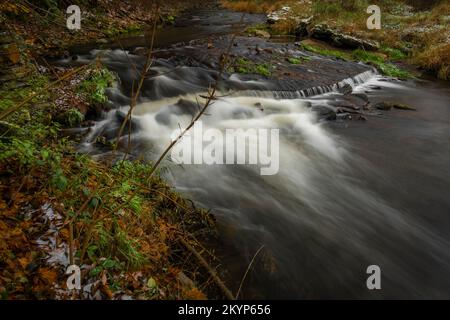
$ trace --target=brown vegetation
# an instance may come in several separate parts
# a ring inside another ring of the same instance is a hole
[[[268,13],[287,5],[292,9],[287,18],[277,22],[271,26],[271,31],[277,34],[291,34],[296,28],[298,18],[305,18],[313,16],[313,24],[325,23],[339,31],[362,38],[375,40],[379,41],[384,48],[393,48],[402,51],[411,63],[436,74],[440,79],[449,79],[449,55],[448,46],[450,42],[450,31],[449,27],[450,11],[450,5],[448,1],[418,1],[396,0],[389,1],[385,0],[371,1],[360,0],[342,1],[318,0],[304,0],[300,1],[286,0],[273,1],[229,0],[222,0],[223,6],[234,9],[243,8],[247,11]],[[382,13],[382,30],[367,30],[366,24],[367,14],[366,9],[369,4],[376,4],[380,6]],[[416,7],[408,7],[412,4]]]

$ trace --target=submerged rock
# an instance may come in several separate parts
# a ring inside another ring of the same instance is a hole
[[[349,84],[345,84],[345,85],[339,88],[338,87],[338,92],[339,92],[345,95],[350,94],[353,92],[353,89],[351,85]]]
[[[364,101],[365,102],[369,102],[369,98],[367,94],[361,93],[352,93],[352,96],[356,97]]]
[[[393,106],[395,109],[404,110],[416,111],[417,109],[413,107],[405,105],[406,104],[395,103],[397,104],[393,104]]]
[[[416,111],[416,108],[408,106],[404,104],[392,102],[380,102],[375,104],[375,108],[379,110],[383,110],[387,111],[392,109],[392,108],[401,110],[405,110]]]
[[[381,110],[387,111],[392,109],[392,104],[391,104],[387,102],[378,102],[380,103],[376,103],[374,106],[376,109]]]
[[[328,120],[335,120],[337,119],[337,115],[335,111],[331,107],[323,105],[312,106],[311,110],[317,114],[319,119]]]

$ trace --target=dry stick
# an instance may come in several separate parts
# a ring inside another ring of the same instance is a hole
[[[204,258],[193,247],[181,237],[178,237],[180,243],[193,253],[193,254],[198,260],[207,270],[217,285],[222,291],[229,300],[235,300],[235,298],[232,293],[225,285],[218,275],[216,271],[212,269]]]
[[[49,84],[40,90],[34,93],[17,105],[7,109],[3,111],[0,115],[0,120],[2,120],[14,112],[18,111],[34,98],[41,93],[46,91],[52,87],[72,76],[85,69],[89,66],[91,65],[91,63],[86,65],[85,65],[72,70],[57,80]]]
[[[117,136],[117,140],[113,152],[117,150],[119,140],[122,134],[126,124],[129,121],[131,121],[132,112],[137,102],[139,96],[142,89],[143,84],[147,74],[152,64],[152,56],[155,38],[157,24],[157,20],[155,18],[154,21],[151,39],[150,46],[146,61],[143,72],[141,74],[136,92],[132,96],[130,107],[129,111],[128,111],[127,115],[122,123]],[[159,5],[156,10],[159,11]]]
[[[74,263],[73,245],[73,222],[72,220],[69,224],[69,257],[70,265],[73,265]]]
[[[259,253],[264,247],[264,245],[262,245],[257,251],[253,257],[249,265],[248,266],[246,271],[242,279],[238,290],[235,299],[237,300],[241,291],[243,284],[246,278],[248,273],[250,270],[253,263],[255,259]]]

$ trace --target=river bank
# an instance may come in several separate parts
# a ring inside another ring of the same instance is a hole
[[[378,56],[376,60],[394,63],[401,67],[409,64],[418,68],[419,73],[430,73],[440,79],[449,79],[450,61],[449,7],[447,1],[426,1],[428,2],[399,0],[391,1],[379,1],[375,3],[380,9],[380,29],[369,30],[367,26],[367,20],[371,14],[366,12],[368,7],[374,3],[366,1],[347,1],[340,3],[336,1],[319,0],[315,1],[261,1],[257,6],[254,1],[240,0],[225,0],[221,2],[225,7],[237,9],[248,12],[255,12],[267,14],[268,22],[253,28],[253,32],[258,30],[267,36],[272,36],[286,35],[298,40],[303,40],[307,38],[319,41],[319,47],[312,50],[319,50],[325,44],[345,53],[346,49],[364,48]]]
[[[116,86],[119,79],[99,62],[76,68],[56,68],[45,61],[51,55],[65,55],[64,51],[75,44],[98,39],[109,34],[105,24],[95,31],[88,28],[102,21],[126,29],[131,21],[140,21],[144,14],[151,22],[152,10],[136,11],[122,3],[116,8],[105,9],[100,1],[94,10],[105,11],[106,16],[91,16],[87,31],[65,37],[66,31],[52,15],[64,16],[55,8],[43,8],[52,11],[45,15],[30,4],[2,3],[1,13],[7,27],[1,34],[2,56],[1,98],[0,103],[1,120],[0,165],[1,170],[0,269],[0,294],[2,299],[199,299],[224,297],[224,293],[217,285],[207,263],[217,264],[214,254],[203,246],[214,242],[216,232],[214,219],[211,215],[180,196],[157,175],[150,177],[151,165],[138,160],[130,161],[124,157],[119,161],[97,161],[76,151],[77,139],[68,138],[64,128],[73,128],[98,118],[107,108],[107,92]],[[74,264],[80,266],[82,290],[68,290],[66,268]],[[165,6],[163,12],[178,13],[186,4]],[[26,22],[27,15],[33,15],[35,26]],[[111,9],[116,14],[122,9],[127,16],[111,15]],[[49,23],[48,28],[43,29],[42,23]]]

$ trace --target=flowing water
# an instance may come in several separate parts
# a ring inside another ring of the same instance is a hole
[[[210,208],[219,221],[221,246],[219,250],[224,269],[228,270],[228,284],[236,292],[242,276],[256,251],[263,246],[244,284],[242,298],[450,298],[450,89],[447,83],[426,80],[405,82],[389,81],[370,71],[345,82],[351,84],[356,92],[365,92],[372,103],[392,99],[416,107],[417,111],[396,110],[367,116],[368,121],[322,121],[313,110],[316,105],[332,107],[343,95],[335,91],[321,94],[315,90],[294,94],[287,99],[264,89],[264,82],[258,81],[259,90],[232,90],[215,101],[202,119],[203,127],[223,130],[233,128],[275,128],[280,130],[279,171],[275,176],[261,176],[258,166],[238,165],[179,165],[166,161],[166,178],[178,190],[202,207]],[[152,78],[145,81],[142,100],[135,108],[132,119],[131,152],[135,158],[141,155],[150,160],[157,158],[170,142],[172,133],[187,126],[203,100],[199,95],[217,76],[217,72],[203,67],[184,67],[174,69],[169,60],[158,58],[151,70]],[[109,92],[112,110],[95,123],[79,149],[97,156],[104,156],[107,151],[93,142],[99,134],[114,140],[123,115],[128,111],[130,84],[136,75],[130,65],[130,60],[139,67],[144,59],[136,56],[125,57],[121,51],[107,51],[103,59],[107,66],[119,74],[122,84]],[[369,291],[366,286],[366,270],[369,265],[380,265],[382,276],[382,290]],[[78,63],[89,62],[101,52],[95,51],[80,57]],[[255,83],[248,81],[240,86],[253,88]],[[242,81],[236,76],[227,80],[232,83]],[[127,147],[128,137],[123,136],[122,147]],[[254,140],[249,139],[250,148],[256,148]]]

